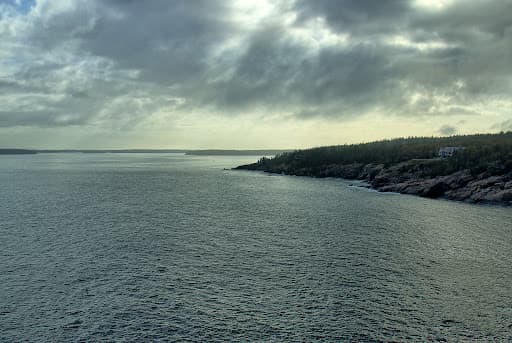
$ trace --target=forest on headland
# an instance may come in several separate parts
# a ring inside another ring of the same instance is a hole
[[[272,158],[263,157],[255,163],[238,167],[237,169],[259,170],[268,172],[292,175],[318,177],[335,177],[365,180],[374,188],[379,190],[413,194],[434,198],[439,197],[477,202],[481,201],[507,203],[512,201],[512,132],[503,132],[496,134],[482,134],[445,137],[413,137],[385,140],[367,143],[321,147],[282,153]],[[457,147],[462,149],[455,151],[451,157],[439,158],[439,150],[446,147]]]

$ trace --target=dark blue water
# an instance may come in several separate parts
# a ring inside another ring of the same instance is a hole
[[[410,196],[381,194],[350,186],[347,181],[267,175],[258,172],[232,171],[222,169],[253,161],[255,157],[198,157],[167,154],[44,154],[29,156],[0,156],[0,341],[384,341],[512,341],[512,209],[424,199]]]

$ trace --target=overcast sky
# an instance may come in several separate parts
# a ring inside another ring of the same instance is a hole
[[[461,134],[512,130],[512,0],[412,0],[234,0],[230,1],[172,0],[151,1],[129,0],[0,0],[0,147],[78,148],[294,148],[357,142],[400,136]]]

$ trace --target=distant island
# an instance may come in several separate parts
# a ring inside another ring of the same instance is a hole
[[[489,203],[512,205],[512,132],[496,134],[485,134],[444,137],[412,137],[357,144],[321,147],[278,154],[272,158],[263,157],[255,163],[239,166],[233,169],[253,170],[290,175],[324,178],[328,177],[361,180],[365,181],[368,187],[384,192],[394,192],[417,195],[430,198],[442,198],[477,203]]]

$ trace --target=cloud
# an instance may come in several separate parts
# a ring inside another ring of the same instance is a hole
[[[303,0],[260,1],[256,9],[249,1],[131,1],[39,0],[18,5],[14,2],[0,4],[0,126],[37,126],[41,127],[89,125],[122,129],[175,121],[192,114],[202,117],[229,117],[276,118],[301,120],[319,118],[341,121],[377,113],[392,117],[479,116],[490,103],[498,114],[511,104],[512,17],[512,0],[475,2],[445,1],[434,7],[425,1]]]
[[[447,136],[455,135],[457,133],[457,129],[455,127],[447,125],[444,125],[439,128],[438,132],[440,135]]]

